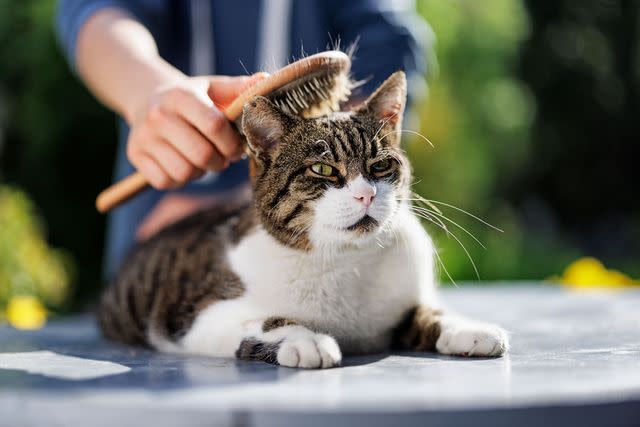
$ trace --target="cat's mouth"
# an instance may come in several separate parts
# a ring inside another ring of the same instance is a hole
[[[369,215],[365,215],[359,220],[350,226],[346,227],[346,231],[355,231],[364,233],[372,231],[378,226],[378,221]]]

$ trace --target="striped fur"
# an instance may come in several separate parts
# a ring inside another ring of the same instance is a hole
[[[436,343],[441,334],[440,323],[440,317],[443,311],[423,306],[417,306],[408,311],[404,319],[394,330],[392,346],[396,349],[418,351],[434,351],[436,348]]]
[[[239,297],[243,291],[243,285],[224,261],[224,248],[240,240],[256,223],[255,213],[245,205],[218,210],[202,212],[171,226],[141,245],[130,255],[113,285],[107,288],[103,295],[99,312],[99,323],[105,335],[109,338],[131,344],[149,345],[149,331],[152,326],[156,332],[175,341],[183,336],[200,310],[215,301]]]

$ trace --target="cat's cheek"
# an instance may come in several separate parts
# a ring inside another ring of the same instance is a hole
[[[391,184],[387,182],[382,181],[375,184],[377,185],[378,193],[370,208],[368,213],[381,224],[384,224],[393,221],[393,216],[396,212],[399,204],[397,199],[395,187]]]
[[[345,229],[360,219],[365,214],[365,210],[355,202],[355,200],[348,188],[345,187],[341,188],[328,188],[325,192],[317,201],[315,205],[313,225],[328,231]]]

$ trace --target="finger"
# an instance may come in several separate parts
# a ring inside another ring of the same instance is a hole
[[[166,115],[165,119],[160,125],[157,131],[166,140],[190,162],[196,167],[201,170],[205,170],[209,169],[217,171],[223,169],[226,165],[226,160],[213,144],[207,139],[195,128],[178,116],[174,115]]]
[[[195,170],[195,167],[187,160],[172,146],[168,142],[161,140],[149,141],[145,146],[145,152],[158,163],[165,173],[169,175],[174,182],[180,185],[187,183]]]
[[[169,225],[210,205],[209,197],[195,196],[185,196],[174,193],[164,196],[144,219],[136,231],[136,235],[139,240],[144,240],[150,237]]]
[[[223,109],[227,106],[244,91],[249,87],[266,78],[270,75],[264,72],[260,72],[249,76],[240,76],[236,77],[224,76],[213,76],[209,77],[209,88],[208,92],[209,96],[216,106]]]
[[[136,237],[140,240],[145,240],[152,236],[165,227],[175,222],[188,214],[183,207],[181,203],[171,203],[171,194],[161,199],[159,203],[154,208],[144,219],[142,223],[138,228],[136,232]]]
[[[181,91],[177,91],[172,94],[172,98],[166,108],[169,112],[163,111],[159,111],[150,118],[151,124],[155,127],[161,127],[171,113],[175,113],[184,119],[188,123],[192,124],[201,134],[213,144],[221,155],[227,160],[239,160],[242,156],[242,140],[240,136],[227,119],[215,106],[208,105],[196,96]]]
[[[243,140],[235,127],[219,109],[215,108],[211,111],[210,120],[201,126],[205,129],[201,130],[208,140],[213,142],[218,151],[229,161],[236,161],[242,158],[243,152]]]
[[[168,189],[176,185],[173,180],[154,159],[147,155],[143,154],[137,158],[135,166],[136,166],[137,170],[141,172],[152,187],[162,190]]]
[[[195,170],[191,177],[190,176],[190,181],[193,180],[197,179],[203,176],[206,172],[206,171],[199,169],[195,169]]]

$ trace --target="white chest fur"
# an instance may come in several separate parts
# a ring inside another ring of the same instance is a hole
[[[405,207],[401,209],[395,222],[396,227],[378,242],[374,241],[360,248],[332,252],[303,252],[282,245],[261,228],[244,238],[228,255],[230,266],[245,284],[245,292],[241,298],[216,303],[201,312],[183,342],[198,352],[211,353],[210,346],[219,346],[229,334],[224,330],[241,324],[247,334],[267,317],[278,316],[298,320],[317,331],[331,335],[336,338],[345,352],[378,351],[389,345],[390,332],[407,311],[422,300],[434,304],[432,265],[433,250],[430,240],[417,220]],[[237,347],[238,337],[227,339],[226,351],[215,352],[221,355],[230,355]]]
[[[244,239],[229,255],[230,266],[241,278],[246,287],[246,300],[266,315],[275,315],[297,319],[312,325],[320,331],[332,335],[344,346],[362,348],[379,343],[405,312],[420,300],[421,287],[431,287],[431,245],[417,221],[408,213],[398,221],[399,227],[380,242],[373,241],[364,247],[330,253],[304,252],[283,246],[261,229]]]

